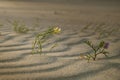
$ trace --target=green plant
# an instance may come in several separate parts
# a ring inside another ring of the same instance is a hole
[[[85,45],[86,44],[91,48],[93,48],[91,49],[95,52],[87,54],[84,56],[80,56],[88,60],[88,63],[90,59],[94,60],[95,61],[98,55],[101,54],[105,55],[107,58],[107,55],[109,52],[105,50],[108,49],[109,45],[109,43],[107,43],[103,41],[102,41],[96,46],[92,44],[93,43],[89,41],[85,41]]]
[[[61,29],[57,27],[53,27],[51,28],[50,28],[47,30],[41,33],[38,33],[35,37],[35,38],[32,48],[32,53],[40,53],[41,55],[42,51],[42,44],[48,40],[49,37],[50,39],[51,35],[60,33],[61,31]],[[56,44],[52,46],[51,49],[55,47],[56,45]]]
[[[14,31],[18,32],[19,33],[27,33],[29,30],[26,26],[25,24],[19,24],[19,22],[15,21],[13,23],[13,27]]]
[[[13,27],[13,30],[18,33],[27,33],[29,30],[26,26],[25,24],[22,24],[18,21],[14,20],[13,22],[11,21],[8,22],[11,23]]]

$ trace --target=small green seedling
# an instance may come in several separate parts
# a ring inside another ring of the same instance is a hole
[[[15,21],[17,20],[13,21],[14,22],[10,21],[8,22],[11,23],[13,27],[13,30],[18,33],[27,33],[29,30],[26,26],[25,24],[20,24],[19,21]]]
[[[96,46],[92,44],[93,43],[89,41],[85,41],[85,45],[86,43],[91,49],[92,47],[92,49],[94,52],[90,54],[86,54],[85,56],[80,56],[83,58],[87,59],[89,63],[90,58],[91,59],[95,61],[98,55],[101,54],[106,55],[104,56],[108,57],[107,54],[110,53],[105,50],[108,49],[109,45],[109,43],[107,43],[103,41],[102,41]]]
[[[49,39],[51,35],[60,33],[61,31],[62,30],[58,27],[53,27],[51,28],[50,28],[47,30],[41,33],[38,33],[35,37],[35,38],[32,48],[32,53],[40,53],[41,55],[42,51],[42,44],[48,40],[48,37]],[[53,49],[55,47],[56,47],[57,44],[56,44],[50,48]]]
[[[15,21],[13,23],[13,28],[15,32],[20,33],[27,33],[29,30],[26,26],[25,24],[19,24],[19,22]]]

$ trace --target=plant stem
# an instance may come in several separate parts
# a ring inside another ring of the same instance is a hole
[[[39,44],[39,49],[41,51],[39,51],[41,55],[42,51],[42,44],[40,39]]]

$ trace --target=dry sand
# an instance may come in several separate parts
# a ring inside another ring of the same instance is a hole
[[[37,1],[39,0],[29,2],[26,0],[26,2],[22,1],[18,2],[19,1],[13,1],[1,0],[0,3],[0,22],[5,26],[1,26],[0,29],[1,34],[0,39],[0,80],[120,80],[120,11],[119,0],[106,0],[102,2],[93,0],[89,1],[85,0],[70,0],[70,2],[67,0],[62,0],[59,2],[53,2],[56,0],[49,1],[45,0]],[[59,35],[51,38],[49,42],[45,43],[43,46],[43,53],[45,53],[41,55],[37,54],[32,55],[31,52],[32,48],[31,48],[34,37],[36,32],[40,32],[43,31],[49,27],[50,26],[58,26],[62,28],[62,33]],[[91,49],[86,45],[82,42],[85,40],[90,40],[94,42],[95,42],[103,40],[110,42],[110,46],[108,50],[110,53],[108,58],[106,58],[102,55],[100,55],[97,59],[97,61],[91,61],[88,64],[86,60],[79,59],[81,54],[91,53]],[[6,21],[9,20],[19,20],[23,23],[24,23],[30,28],[31,28],[36,24],[39,26],[35,27],[36,31],[32,31],[26,34],[18,34],[13,31],[12,26]],[[113,29],[114,29],[114,32],[110,35],[106,37],[98,38],[99,34],[101,30],[105,30],[109,32],[109,31]],[[58,46],[56,47],[51,51],[49,51],[51,44],[58,42]],[[83,30],[83,28],[88,25],[90,26],[85,30]],[[36,23],[36,20],[39,21]]]

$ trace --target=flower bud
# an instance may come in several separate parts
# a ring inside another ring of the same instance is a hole
[[[109,47],[109,43],[105,43],[104,46],[105,50],[106,49]]]

